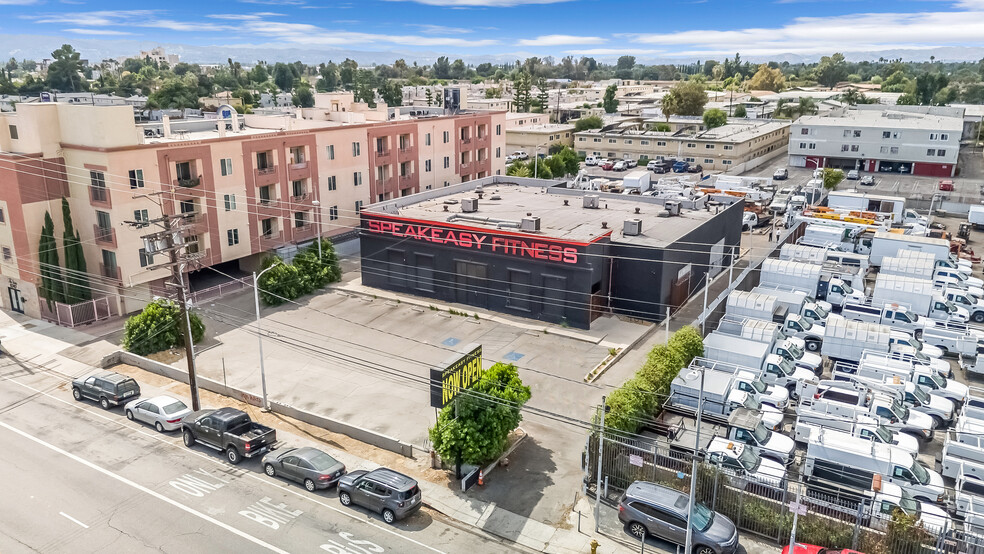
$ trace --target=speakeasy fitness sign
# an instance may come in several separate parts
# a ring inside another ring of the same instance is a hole
[[[531,238],[523,238],[485,233],[479,230],[440,227],[429,223],[416,224],[375,219],[367,219],[368,232],[443,245],[448,245],[461,248],[482,250],[493,253],[571,264],[577,264],[579,253],[577,248]]]

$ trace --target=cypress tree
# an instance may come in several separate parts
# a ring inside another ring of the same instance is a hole
[[[57,246],[54,236],[54,226],[50,213],[46,212],[39,245],[39,260],[41,276],[41,296],[49,301],[49,307],[52,302],[65,302],[66,300],[60,267],[59,267]]]
[[[63,245],[65,250],[65,262],[67,277],[67,298],[69,303],[75,303],[91,299],[91,291],[86,273],[87,267],[80,239],[79,233],[75,230],[70,210],[70,206],[66,198],[62,198],[62,208],[64,223]]]

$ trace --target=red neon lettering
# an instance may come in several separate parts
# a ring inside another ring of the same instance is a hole
[[[563,249],[563,259],[564,263],[572,264],[576,264],[578,260],[578,254],[577,249],[569,247]]]
[[[447,244],[452,243],[456,245],[459,245],[458,239],[454,233],[454,232],[449,230],[446,234],[444,239],[444,243]]]
[[[547,259],[547,255],[543,252],[547,247],[547,245],[542,243],[536,243],[534,246],[533,254],[535,258],[540,259]]]
[[[470,233],[461,233],[459,236],[459,245],[464,248],[468,248],[472,247],[473,243],[473,239],[474,235]]]
[[[548,248],[548,259],[551,261],[562,261],[562,251],[561,247],[554,245],[550,245]]]
[[[376,220],[368,220],[368,229],[372,232],[377,233],[381,233],[382,231],[380,228],[380,222]]]

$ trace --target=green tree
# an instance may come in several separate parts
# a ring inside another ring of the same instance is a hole
[[[339,87],[339,77],[337,65],[332,62],[327,63],[329,64],[323,65],[319,68],[320,79],[316,83],[316,89],[320,92],[333,92]]]
[[[197,79],[194,75],[187,75],[182,78],[171,78],[164,80],[159,89],[152,93],[149,98],[155,105],[165,109],[195,108],[199,107]]]
[[[702,356],[704,351],[701,334],[694,326],[687,326],[680,329],[671,335],[668,345],[679,357],[683,366],[688,366],[692,360],[696,357]]]
[[[909,81],[904,70],[900,70],[890,74],[882,83],[881,86],[881,92],[904,92],[905,88],[907,88]]]
[[[74,92],[85,90],[82,74],[83,67],[79,52],[75,51],[71,45],[65,44],[62,47],[52,52],[53,62],[49,65],[46,80],[48,87],[59,91]]]
[[[403,100],[402,87],[399,82],[392,80],[379,86],[379,92],[382,99],[388,106],[401,106]]]
[[[919,101],[918,97],[914,94],[910,93],[903,93],[897,100],[897,105],[919,105]]]
[[[663,111],[667,118],[671,115],[678,115],[701,116],[704,111],[704,107],[708,100],[708,97],[702,84],[691,81],[686,81],[675,84],[667,94],[662,98],[663,106]]]
[[[564,167],[564,173],[571,175],[576,175],[580,169],[580,161],[576,152],[572,149],[566,146],[559,152],[553,156],[563,161]]]
[[[353,60],[346,58],[339,67],[339,77],[341,85],[345,88],[351,90],[355,84],[356,72],[358,68],[358,64]]]
[[[433,77],[437,79],[447,79],[451,78],[451,64],[446,56],[440,56],[432,67]]]
[[[125,324],[122,345],[124,349],[139,355],[145,355],[184,345],[184,338],[183,334],[186,322],[177,303],[167,299],[158,299],[146,306],[140,313],[129,318]],[[205,334],[205,327],[198,314],[190,313],[189,318],[191,322],[192,343],[201,342]]]
[[[514,102],[518,112],[529,112],[532,104],[532,98],[531,94],[532,84],[532,77],[527,71],[521,71],[514,82]]]
[[[91,290],[87,274],[87,266],[79,233],[74,227],[69,204],[67,198],[62,198],[62,210],[64,226],[63,243],[65,255],[66,281],[66,301],[71,304],[91,299]]]
[[[252,83],[259,84],[265,83],[269,79],[269,75],[266,64],[258,63],[249,71],[249,79]]]
[[[426,104],[429,108],[430,105],[431,107],[434,100],[434,96],[432,88],[428,87],[425,91],[425,96]]]
[[[839,169],[824,168],[822,178],[824,187],[829,190],[833,190],[838,184],[844,180],[845,176],[843,171]]]
[[[450,70],[450,78],[457,80],[464,79],[467,75],[468,72],[467,67],[464,62],[460,59],[456,59],[451,65]]]
[[[727,114],[722,110],[714,108],[708,110],[703,113],[703,122],[706,129],[711,129],[723,126],[727,123]]]
[[[670,132],[671,128],[669,124],[663,122],[659,122],[655,124],[655,130],[658,132]]]
[[[64,281],[59,263],[58,249],[54,235],[54,225],[50,213],[46,212],[39,242],[39,260],[41,279],[41,287],[39,291],[40,296],[49,301],[49,308],[51,302],[66,302]]]
[[[521,409],[531,396],[530,388],[524,385],[515,366],[511,364],[496,363],[486,371],[482,378],[470,389],[461,392],[453,402],[441,410],[435,426],[428,431],[434,449],[443,460],[480,465],[496,459],[505,449],[509,435],[522,421]]]
[[[617,86],[613,84],[607,87],[603,97],[602,103],[606,113],[615,113],[618,109],[619,100],[616,98]]]
[[[294,75],[290,67],[286,64],[279,62],[275,64],[273,71],[273,76],[274,82],[281,91],[290,92],[294,87]]]
[[[946,75],[935,73],[923,73],[918,76],[915,81],[916,87],[915,94],[921,105],[932,105],[936,96],[943,89],[948,86],[949,80]]]
[[[284,263],[282,259],[276,256],[270,256],[263,261],[263,269],[275,266],[262,275],[259,281],[260,297],[266,305],[278,305],[298,298],[341,278],[341,269],[337,255],[331,241],[322,238],[321,243],[321,257],[319,257],[317,242],[297,253],[290,264]]]
[[[591,116],[587,117],[583,117],[575,121],[575,132],[585,131],[591,129],[599,129],[603,127],[603,120],[598,116]]]
[[[743,118],[747,117],[747,110],[743,104],[739,105],[734,109],[733,116],[737,118]]]
[[[831,56],[823,56],[815,70],[816,79],[818,83],[827,87],[831,87],[847,78],[848,72],[848,66],[842,53],[836,53]]]
[[[781,90],[785,85],[785,77],[781,69],[772,69],[766,64],[761,64],[754,75],[748,80],[747,87],[751,90],[767,90],[777,92]]]
[[[533,169],[522,161],[516,160],[506,168],[506,175],[511,176],[529,178],[533,176]]]
[[[538,85],[537,104],[541,112],[544,113],[548,110],[549,94],[546,85],[545,81],[541,80],[541,81]]]
[[[300,86],[295,91],[292,98],[294,105],[304,108],[313,108],[315,104],[314,95],[310,86]]]

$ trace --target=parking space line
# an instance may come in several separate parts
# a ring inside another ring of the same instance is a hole
[[[63,512],[59,512],[60,515],[66,518],[84,528],[88,530],[89,526]]]

